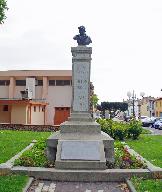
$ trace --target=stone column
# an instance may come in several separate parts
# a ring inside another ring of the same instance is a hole
[[[91,62],[91,58],[92,48],[90,47],[83,46],[79,46],[77,47],[73,47],[71,48],[72,56],[72,73],[73,91],[73,96],[72,111],[75,112],[84,112],[88,113],[90,110],[89,96],[90,94],[90,76]]]
[[[48,90],[48,78],[47,77],[43,77],[43,84],[42,95],[42,99],[46,99],[47,98]]]
[[[9,98],[14,98],[14,91],[15,85],[15,81],[14,77],[10,77],[10,81],[9,90]]]

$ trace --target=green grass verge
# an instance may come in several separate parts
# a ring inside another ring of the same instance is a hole
[[[25,186],[27,184],[28,178],[27,176],[23,175],[9,175],[5,176],[0,176],[0,192],[22,192],[22,190]]]
[[[141,135],[139,139],[137,140],[127,140],[126,143],[133,149],[149,161],[156,166],[161,167],[162,167],[162,136],[158,135],[150,136],[152,135]]]
[[[143,180],[139,178],[132,178],[131,180],[133,184],[134,185],[136,190],[138,191],[136,192],[156,192],[154,191],[158,192],[162,192],[162,180],[157,179],[155,180],[156,179],[150,180]]]
[[[4,130],[0,130],[0,149],[1,153],[0,158],[0,163],[3,163],[10,159],[11,157],[15,155],[23,149],[28,145],[32,142],[31,141],[35,139],[36,140],[43,138],[45,139],[49,137],[51,133],[49,132],[41,132],[23,131],[16,131]]]
[[[142,130],[142,134],[151,134],[151,131],[149,130],[147,130],[143,128]]]
[[[46,144],[47,146],[46,141],[46,139],[40,139],[42,140],[38,140],[38,142],[30,149],[26,151],[21,155],[19,159],[15,160],[14,165],[17,166],[17,165],[21,166],[32,167],[54,167],[54,163],[49,162],[46,155],[45,154]]]

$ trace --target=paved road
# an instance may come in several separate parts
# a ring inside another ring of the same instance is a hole
[[[144,129],[149,130],[151,131],[153,135],[162,135],[162,130],[157,129],[149,127],[143,127]]]
[[[51,181],[39,180],[35,180],[32,184],[30,188],[29,187],[28,192],[128,192],[130,191],[126,188],[126,184],[122,183],[112,182],[97,182],[93,183],[83,182],[59,182]]]

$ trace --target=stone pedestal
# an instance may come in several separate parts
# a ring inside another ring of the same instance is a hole
[[[68,120],[60,125],[60,131],[49,137],[47,141],[47,156],[50,161],[55,161],[55,168],[58,169],[106,169],[106,161],[113,162],[114,160],[114,140],[110,136],[106,134],[101,132],[100,125],[93,120],[90,115],[89,110],[90,102],[89,104],[90,96],[90,78],[91,58],[92,48],[84,46],[79,46],[71,48],[73,58],[72,59],[73,66],[72,67],[73,77],[72,75],[73,88],[72,111],[71,115]]]

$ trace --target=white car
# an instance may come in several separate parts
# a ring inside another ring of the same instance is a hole
[[[152,126],[154,122],[155,121],[151,118],[146,116],[141,116],[141,118],[140,118],[143,126],[150,126],[151,125]]]

